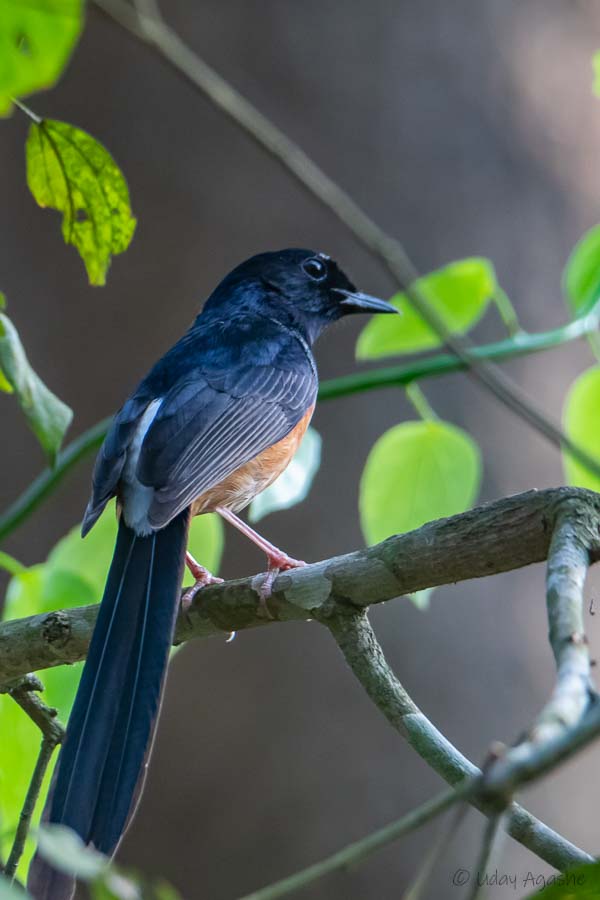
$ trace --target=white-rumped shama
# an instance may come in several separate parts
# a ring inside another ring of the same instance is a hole
[[[93,488],[81,530],[85,536],[113,496],[120,512],[117,540],[101,606],[44,815],[46,821],[66,825],[101,852],[112,856],[135,809],[155,728],[177,613],[191,516],[215,511],[246,534],[266,552],[268,558],[267,593],[273,572],[301,564],[271,545],[235,515],[285,469],[306,431],[315,405],[319,380],[311,347],[326,326],[351,313],[397,312],[391,304],[359,292],[330,257],[302,248],[255,255],[228,274],[212,293],[187,333],[158,361],[115,416],[96,461]],[[74,879],[53,870],[38,854],[32,864],[28,887],[36,900],[65,900],[73,895]],[[199,587],[215,579],[193,559],[187,559]]]

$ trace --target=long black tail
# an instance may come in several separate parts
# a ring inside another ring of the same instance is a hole
[[[53,786],[44,815],[45,821],[67,825],[76,831],[86,843],[109,855],[113,854],[135,808],[157,719],[177,611],[184,564],[190,510],[185,510],[165,528],[147,537],[138,537],[121,519],[116,545],[98,618],[57,766]],[[73,880],[56,872],[36,855],[31,867],[29,889],[36,900],[63,900],[72,896]]]

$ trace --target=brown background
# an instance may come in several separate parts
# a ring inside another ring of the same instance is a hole
[[[554,327],[566,319],[559,286],[562,265],[579,234],[599,219],[600,103],[591,96],[591,54],[600,44],[600,16],[592,3],[553,0],[462,2],[387,0],[230,2],[181,0],[163,4],[170,21],[192,46],[280,124],[383,225],[400,238],[423,271],[472,253],[491,257],[528,330]],[[35,367],[76,412],[71,437],[116,408],[139,377],[183,330],[219,277],[239,260],[257,251],[296,244],[326,250],[344,264],[364,291],[389,294],[390,282],[349,235],[260,150],[153,56],[92,10],[83,39],[59,89],[31,100],[35,111],[85,127],[109,147],[128,177],[139,227],[130,251],[115,261],[105,289],[89,289],[77,254],[62,245],[57,217],[36,207],[25,186],[23,156],[26,123],[19,115],[1,124],[2,288]],[[361,693],[325,631],[309,623],[240,634],[230,646],[217,639],[187,647],[174,662],[151,773],[140,813],[121,850],[121,860],[167,877],[189,898],[228,900],[314,860],[406,811],[441,788],[439,779],[401,742]],[[542,567],[437,591],[426,615],[401,599],[373,612],[373,620],[395,670],[427,714],[469,756],[480,761],[492,739],[512,740],[546,699],[554,675],[544,619]],[[324,437],[324,462],[308,502],[264,521],[264,532],[294,554],[313,560],[361,546],[356,485],[369,448],[382,430],[412,414],[401,392],[386,391],[321,405],[314,422]],[[461,375],[428,383],[426,392],[440,414],[473,431],[485,451],[484,499],[562,482],[557,453]],[[597,817],[600,794],[593,750],[526,795],[531,809],[591,852],[600,844]],[[329,878],[304,894],[314,898],[399,898],[436,829],[431,829],[386,850],[355,871]],[[26,562],[37,562],[80,516],[86,501],[90,461],[5,546]],[[567,385],[592,359],[582,344],[507,366],[544,411],[557,419]],[[41,454],[10,398],[3,399],[1,503],[6,506],[42,467]],[[436,870],[430,897],[464,897],[450,882],[456,868],[473,866],[483,820],[471,812]],[[351,371],[358,321],[328,335],[317,350],[322,377]],[[263,561],[237,534],[228,533],[222,574],[229,578],[256,571]],[[498,866],[503,873],[546,873],[548,868],[508,839]],[[492,316],[479,336],[500,335]],[[597,620],[589,619],[592,644],[597,647]]]

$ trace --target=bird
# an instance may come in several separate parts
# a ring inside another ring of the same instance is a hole
[[[308,249],[292,248],[257,254],[238,265],[215,288],[188,330],[152,368],[114,416],[94,466],[91,496],[83,519],[82,537],[90,531],[111,498],[115,497],[118,516],[117,539],[95,628],[43,815],[43,821],[72,828],[85,844],[112,857],[137,807],[158,717],[186,562],[196,581],[183,600],[184,605],[203,587],[218,580],[186,551],[191,516],[214,512],[250,538],[268,557],[262,597],[267,598],[276,572],[303,565],[257,533],[236,514],[278,477],[293,457],[311,420],[317,398],[318,376],[312,346],[325,328],[350,313],[398,313],[391,303],[360,292],[329,255]],[[35,900],[64,900],[73,896],[75,881],[35,854],[27,886]]]

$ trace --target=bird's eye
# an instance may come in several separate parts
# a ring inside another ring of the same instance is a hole
[[[327,276],[328,271],[326,263],[322,259],[315,257],[305,260],[302,264],[303,271],[314,281],[323,281]]]

